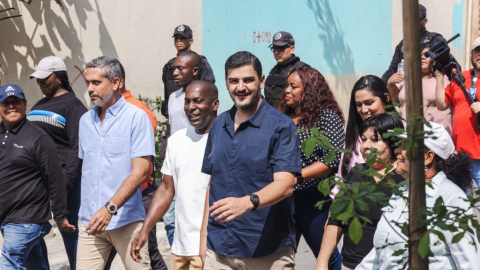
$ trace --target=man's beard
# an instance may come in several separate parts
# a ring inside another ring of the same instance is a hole
[[[480,62],[477,62],[473,59],[471,59],[471,63],[473,67],[476,71],[480,71]]]

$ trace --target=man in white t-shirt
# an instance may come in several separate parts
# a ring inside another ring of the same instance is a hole
[[[170,137],[165,160],[161,171],[164,175],[163,180],[153,198],[148,213],[141,231],[132,242],[131,249],[131,255],[135,261],[141,261],[139,251],[147,242],[149,232],[155,224],[166,212],[176,194],[175,209],[175,224],[176,224],[172,249],[171,269],[202,269],[203,264],[199,255],[200,239],[200,231],[202,223],[205,203],[205,196],[210,176],[201,172],[205,149],[210,128],[217,114],[217,110],[219,106],[218,93],[216,86],[209,82],[201,81],[194,81],[187,88],[185,93],[184,110],[190,125],[178,131]]]

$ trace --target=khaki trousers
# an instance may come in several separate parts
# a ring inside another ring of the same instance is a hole
[[[180,256],[173,254],[172,253],[171,262],[171,269],[174,270],[202,270],[203,264],[203,263],[200,256]]]
[[[215,252],[209,249],[207,250],[206,259],[204,270],[231,270],[229,269],[238,270],[279,270],[284,269],[289,270],[293,270],[295,265],[295,252],[293,246],[287,246],[269,256],[258,258],[250,258],[230,257],[216,254]]]
[[[79,222],[79,235],[77,251],[77,257],[76,270],[92,270],[103,269],[112,248],[115,247],[124,265],[127,270],[146,269],[151,269],[150,264],[150,257],[149,259],[147,244],[144,245],[140,251],[142,259],[141,263],[136,263],[132,258],[130,254],[131,244],[132,241],[139,232],[143,224],[143,221],[136,221],[116,229],[105,231],[103,233],[93,236],[89,236],[85,230],[86,226]]]

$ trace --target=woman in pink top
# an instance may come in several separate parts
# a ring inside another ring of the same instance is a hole
[[[450,135],[451,134],[452,126],[452,113],[451,108],[443,111],[438,110],[436,106],[436,99],[435,92],[436,80],[433,76],[432,72],[433,62],[430,58],[425,56],[425,52],[429,51],[430,45],[427,44],[423,46],[421,57],[422,79],[423,103],[424,117],[429,121],[435,122],[444,126]],[[387,86],[393,101],[393,102],[401,104],[401,113],[403,118],[406,118],[406,106],[405,102],[406,100],[404,84],[399,87],[395,84],[404,81],[403,75],[399,73],[395,73],[388,79]],[[445,75],[445,86],[449,83],[447,78]]]
[[[345,148],[351,151],[343,155],[339,168],[339,172],[338,175],[342,177],[346,176],[350,168],[355,166],[356,163],[366,163],[359,151],[361,142],[359,132],[359,128],[366,119],[375,114],[387,113],[391,113],[395,112],[389,92],[384,82],[379,77],[372,75],[367,75],[360,78],[355,84],[351,93],[348,122],[346,127]],[[386,108],[384,107],[387,105],[391,105]]]

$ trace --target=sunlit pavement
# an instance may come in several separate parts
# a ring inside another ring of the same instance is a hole
[[[62,237],[55,225],[50,234],[45,237],[45,242],[46,242],[49,254],[49,261],[51,270],[68,270],[70,269],[64,247]],[[313,269],[315,265],[316,260],[308,246],[302,237],[296,256],[296,265],[295,269]],[[171,256],[170,249],[166,235],[163,222],[159,222],[157,225],[157,238],[159,246],[159,249],[170,270],[170,260]],[[111,267],[112,270],[123,270],[125,269],[119,256],[117,255]],[[3,243],[3,239],[0,235],[0,247]]]

